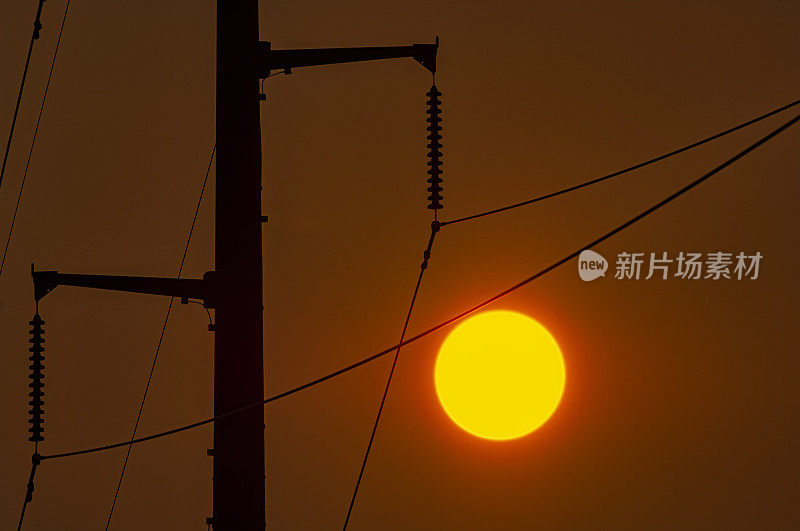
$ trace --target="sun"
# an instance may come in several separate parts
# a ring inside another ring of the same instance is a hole
[[[442,407],[454,422],[468,432],[485,439],[498,440],[514,439],[529,434],[545,423],[555,411],[563,394],[565,383],[565,365],[559,346],[549,332],[538,322],[520,313],[501,310],[484,312],[468,318],[451,331],[440,348],[436,362],[434,375],[437,394]]]

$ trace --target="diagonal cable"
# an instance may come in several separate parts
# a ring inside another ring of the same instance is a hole
[[[22,194],[44,109],[49,88],[69,8],[70,0],[67,0],[44,91],[41,105],[37,119],[25,168],[23,175],[10,226],[0,265],[0,276],[2,274]],[[33,34],[29,48],[24,69],[20,88],[12,120],[11,128],[3,161],[0,171],[0,185],[4,174],[12,140],[33,47],[34,41],[38,39],[41,26],[40,18],[44,0],[40,0],[38,5]],[[18,523],[17,531],[22,529],[27,507],[32,500],[35,474],[42,458],[38,453],[38,440],[35,445],[29,477],[26,487],[26,492]]]
[[[402,344],[405,338],[409,322],[416,302],[424,272],[426,271],[435,237],[439,230],[440,226],[438,221],[434,221],[431,226],[431,234],[426,248],[423,254],[423,260],[420,266],[420,270],[409,308],[407,313],[400,338],[399,344],[396,349],[383,394],[380,403],[378,411],[371,433],[347,512],[343,527],[343,531],[347,528],[358,492],[380,420],[394,373],[396,368]]]
[[[209,424],[221,419],[235,415],[247,410],[263,406],[324,382],[382,357],[401,347],[417,341],[466,317],[534,281],[577,257],[582,251],[598,245],[602,243],[670,203],[674,200],[701,184],[800,121],[800,115],[798,115],[727,160],[657,203],[590,242],[582,246],[548,266],[501,292],[399,343],[326,375],[270,397],[262,401],[253,403],[210,418],[132,440],[72,451],[42,456],[42,460],[55,459],[88,454],[112,449],[131,444],[136,444],[168,436]]]
[[[456,219],[442,222],[442,226],[463,222],[514,209],[561,195],[602,182],[644,167],[692,149],[752,125],[800,104],[800,98],[790,103],[747,121],[708,137],[677,149],[607,175],[540,196],[520,202]]]
[[[136,435],[154,372],[158,359],[163,340],[174,302],[174,297],[171,297],[157,344],[152,364],[149,372],[144,391],[132,432],[130,440],[127,445],[127,449],[119,479],[117,483],[113,500],[109,512],[105,528],[108,531],[111,519],[115,508],[119,493]],[[198,215],[215,155],[216,144],[212,151],[196,206],[178,271],[177,278],[180,278],[186,259],[191,239],[195,228]]]
[[[34,480],[36,471],[41,461],[41,456],[37,453],[32,454],[32,463],[28,481],[26,487],[26,493],[20,515],[17,531],[21,531],[26,513],[26,509],[32,498],[34,487]]]
[[[6,148],[0,173],[0,186],[1,186],[6,167],[7,161],[11,146],[17,118],[28,72],[34,43],[39,37],[40,31],[42,27],[41,20],[41,16],[44,0],[39,0],[36,14],[34,22],[34,27],[27,54],[15,107],[13,114],[11,126]]]
[[[67,0],[64,12],[47,79],[38,116],[32,138],[30,148],[22,178],[8,233],[2,257],[0,261],[0,277],[2,275],[16,220],[33,153],[52,77],[54,69],[69,8],[70,0]],[[11,138],[9,138],[9,142],[5,157],[7,157],[10,146]],[[5,160],[4,158],[3,171],[5,167]],[[0,182],[2,181],[2,177],[0,173]],[[12,123],[12,135],[13,133],[13,121]],[[14,119],[16,121],[16,111]]]

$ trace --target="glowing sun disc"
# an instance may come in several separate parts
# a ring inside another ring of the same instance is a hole
[[[510,311],[501,310],[484,312],[468,318],[451,331],[440,348],[435,366],[434,376],[437,395],[442,406],[451,419],[464,430],[479,437],[495,440],[513,439],[529,434],[547,421],[557,408],[565,387],[565,365],[560,349],[551,334],[538,322],[522,314]]]

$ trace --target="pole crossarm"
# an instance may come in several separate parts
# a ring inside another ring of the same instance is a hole
[[[436,59],[438,47],[438,36],[434,44],[415,44],[407,46],[367,47],[273,50],[269,42],[259,42],[258,78],[266,78],[272,70],[282,70],[290,73],[292,68],[397,58],[413,58],[433,74],[436,70]]]
[[[37,302],[58,286],[73,286],[136,293],[170,296],[180,298],[184,303],[190,299],[198,299],[203,301],[204,306],[210,308],[214,307],[212,272],[207,272],[202,279],[185,279],[150,277],[103,275],[69,274],[52,271],[35,271],[32,265],[32,274],[34,286],[34,294]]]

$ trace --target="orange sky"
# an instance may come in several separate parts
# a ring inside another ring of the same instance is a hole
[[[402,355],[351,521],[351,530],[788,528],[797,526],[796,490],[798,473],[796,308],[799,252],[789,227],[796,226],[800,132],[794,128],[676,202],[596,249],[610,259],[619,252],[760,251],[765,258],[757,282],[579,280],[574,261],[492,306],[530,314],[552,331],[566,358],[567,386],[560,408],[544,427],[525,439],[499,444],[466,435],[442,413],[433,389],[433,363],[444,334],[435,334],[408,347]],[[784,2],[568,2],[261,2],[261,37],[279,48],[408,44],[441,38],[437,84],[443,93],[444,220],[492,208],[599,176],[722,130],[798,98],[797,23],[800,7]],[[29,265],[68,272],[173,276],[177,268],[214,137],[215,3],[75,0],[72,4],[6,270],[0,279],[2,520],[16,523],[29,465],[27,434],[27,323],[33,312]],[[431,76],[413,61],[397,61],[307,69],[269,80],[262,112],[264,167],[265,358],[267,394],[274,394],[334,370],[392,344],[398,337],[427,237],[430,213],[425,207],[425,96]],[[790,118],[791,112],[655,167],[524,209],[441,230],[409,330],[420,331],[508,287],[651,205]],[[46,453],[123,440],[132,427],[168,300],[164,298],[60,288],[41,303],[47,333]],[[267,407],[267,517],[270,530],[336,529],[342,524],[390,362],[384,359]],[[210,426],[134,448],[111,529],[204,529],[211,503]],[[141,425],[143,435],[211,415],[212,342],[201,307],[175,307]],[[43,464],[25,529],[96,529],[106,520],[124,452],[120,450]],[[0,235],[6,232],[65,2],[48,0],[0,201]],[[0,134],[8,131],[35,8],[33,1],[4,6],[0,15]],[[184,273],[195,278],[213,267],[212,186],[205,200]]]

